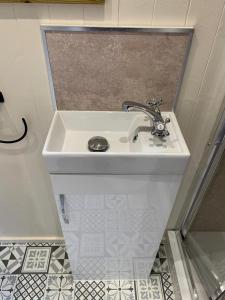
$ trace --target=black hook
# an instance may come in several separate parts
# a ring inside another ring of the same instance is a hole
[[[5,102],[2,92],[0,90],[0,103],[4,103]]]
[[[24,131],[23,135],[19,138],[14,140],[4,141],[6,140],[0,140],[0,143],[10,144],[12,143],[16,143],[20,141],[25,138],[26,134],[27,136],[28,127],[25,119],[23,118],[22,117],[22,121],[24,125]]]

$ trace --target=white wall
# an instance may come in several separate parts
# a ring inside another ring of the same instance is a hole
[[[177,115],[189,146],[192,152],[192,159],[173,214],[169,226],[174,227],[180,212],[184,206],[185,198],[191,184],[191,179],[197,168],[212,126],[225,91],[222,83],[224,78],[225,68],[221,51],[224,47],[225,17],[223,9],[225,0],[106,0],[105,6],[89,5],[66,5],[0,4],[0,88],[6,97],[6,103],[0,106],[0,138],[7,137],[22,131],[21,117],[25,116],[29,124],[29,138],[21,143],[13,145],[0,145],[0,237],[53,237],[62,236],[51,191],[49,180],[41,156],[41,151],[48,127],[53,113],[51,102],[46,69],[40,33],[40,24],[66,24],[93,25],[104,24],[108,25],[171,26],[196,26],[196,32],[177,110]],[[199,122],[200,118],[204,120]]]

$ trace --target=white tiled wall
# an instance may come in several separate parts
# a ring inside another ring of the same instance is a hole
[[[153,22],[152,22],[154,26],[164,26],[165,24],[168,26],[184,26],[186,22],[186,16],[188,12],[190,1],[188,0],[159,0],[155,1],[155,7],[153,17]]]
[[[119,11],[119,25],[136,25],[149,26],[152,24],[152,20],[154,8],[154,0],[139,0],[141,1],[133,0],[120,0]]]
[[[5,95],[6,103],[0,106],[0,138],[7,137],[19,134],[22,130],[21,117],[25,116],[29,124],[29,138],[17,145],[0,145],[0,236],[7,237],[14,237],[60,236],[61,234],[55,207],[51,192],[51,188],[41,156],[41,151],[46,134],[53,112],[52,108],[45,62],[40,33],[40,23],[61,24],[131,26],[195,26],[196,30],[192,48],[178,105],[176,110],[179,121],[192,153],[192,159],[169,226],[174,227],[184,203],[189,203],[184,199],[191,184],[191,179],[197,168],[203,151],[207,141],[225,91],[224,87],[225,67],[223,55],[225,44],[224,34],[225,30],[224,23],[225,16],[223,11],[225,0],[107,0],[104,6],[92,5],[0,4],[0,89]]]

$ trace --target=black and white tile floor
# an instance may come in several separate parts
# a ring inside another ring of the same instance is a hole
[[[140,280],[132,281],[128,280],[96,281],[78,281],[74,280],[71,274],[68,256],[66,252],[64,244],[60,242],[44,242],[10,243],[2,242],[0,245],[0,300],[9,300],[13,299],[24,300],[116,300],[174,300],[175,298],[166,252],[165,245],[161,243],[149,280]]]

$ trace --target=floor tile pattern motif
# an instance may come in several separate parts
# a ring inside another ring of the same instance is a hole
[[[1,275],[0,278],[0,298],[1,300],[5,299],[6,300],[10,300],[12,297],[14,289],[16,282],[16,276],[12,275]]]
[[[28,246],[26,250],[25,258],[23,262],[22,273],[32,273],[34,269],[36,273],[46,273],[48,272],[49,260],[51,252],[51,247],[34,247]]]
[[[91,299],[99,300],[104,298],[105,292],[105,283],[102,281],[78,281],[76,282],[75,291],[75,299],[82,299],[93,300]]]
[[[46,285],[47,276],[44,274],[22,274],[18,276],[16,287],[14,294],[14,299],[34,300],[38,300],[43,298],[44,296],[44,292]]]
[[[63,242],[43,242],[31,241],[26,243],[0,243],[0,300],[157,300],[175,300],[175,296],[165,248],[165,245],[162,243],[156,257],[150,277],[145,280],[105,280],[91,281],[73,280],[70,267],[67,251]],[[113,269],[113,262],[109,262],[108,267]],[[124,270],[129,269],[129,266],[123,266]],[[78,271],[82,274],[82,269]]]
[[[73,279],[71,275],[64,274],[58,275],[59,274],[55,275],[49,275],[47,282],[46,295],[44,299],[48,300],[52,300],[65,299],[70,300],[74,299],[74,284]]]
[[[9,245],[8,243],[5,245],[0,245],[0,274],[19,274],[21,271],[22,262],[26,248],[24,245]]]

